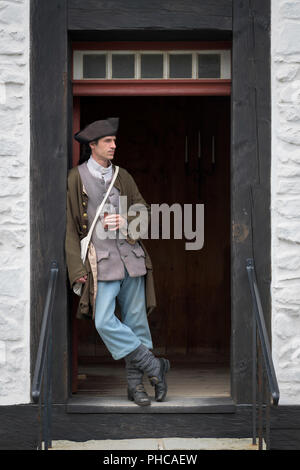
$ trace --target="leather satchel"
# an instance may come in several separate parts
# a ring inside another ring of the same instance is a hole
[[[115,169],[113,177],[111,181],[108,189],[102,201],[97,210],[95,217],[87,235],[80,241],[81,249],[81,258],[83,263],[85,263],[86,258],[92,233],[99,216],[100,216],[103,207],[110,192],[112,188],[119,171],[119,166],[115,166]],[[73,288],[74,293],[81,297],[82,291],[83,283],[74,283]]]

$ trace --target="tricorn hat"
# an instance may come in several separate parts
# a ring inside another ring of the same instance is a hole
[[[113,117],[103,120],[99,120],[92,123],[88,125],[82,130],[76,133],[74,137],[78,142],[83,143],[88,143],[94,140],[110,135],[116,135],[118,129],[119,119],[118,117]]]

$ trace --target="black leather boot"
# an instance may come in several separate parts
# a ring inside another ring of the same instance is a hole
[[[127,391],[128,395],[128,399],[135,402],[137,405],[142,406],[147,406],[151,405],[151,401],[147,393],[144,388],[144,386],[141,382],[140,384],[136,385],[134,389],[128,387]]]
[[[168,388],[165,375],[170,369],[170,363],[168,359],[163,358],[159,358],[160,364],[160,371],[158,375],[150,377],[149,378],[151,385],[155,387],[155,400],[160,402],[164,400],[166,396]]]
[[[167,392],[167,384],[165,375],[170,368],[170,363],[168,359],[162,358],[156,358],[152,352],[145,346],[142,343],[141,345],[125,357],[136,367],[140,369],[146,373],[150,381],[151,385],[155,386],[155,395],[156,401],[162,401],[165,399]]]
[[[144,406],[151,405],[151,401],[149,396],[144,388],[143,382],[143,378],[144,372],[140,369],[134,365],[132,363],[128,357],[125,357],[126,368],[127,376],[127,384],[128,382],[127,393],[128,399],[135,402],[138,406]]]

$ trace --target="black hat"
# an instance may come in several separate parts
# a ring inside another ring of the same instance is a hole
[[[113,118],[108,118],[104,120],[99,120],[92,123],[87,126],[82,130],[76,133],[74,137],[78,142],[83,143],[88,143],[94,140],[110,135],[116,135],[118,129],[119,119],[118,117],[111,117]]]

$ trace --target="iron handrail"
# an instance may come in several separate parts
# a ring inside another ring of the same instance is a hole
[[[265,437],[267,451],[270,447],[270,400],[271,396],[273,406],[278,406],[280,394],[274,366],[272,356],[270,344],[265,322],[260,296],[256,278],[253,259],[249,257],[246,266],[252,299],[253,311],[252,359],[252,399],[253,403],[252,412],[252,437],[253,445],[256,445],[256,410],[257,406],[256,397],[256,388],[258,383],[259,404],[258,423],[259,451],[263,449],[263,393],[267,394],[265,409],[266,416],[265,425],[266,432]],[[267,390],[264,393],[264,375],[266,372],[269,396]]]
[[[50,445],[51,447],[51,437],[49,437],[49,432],[51,428],[52,385],[52,318],[58,272],[58,265],[56,261],[51,262],[50,273],[48,284],[40,334],[39,343],[36,360],[33,379],[32,383],[31,394],[34,403],[39,403],[41,410],[41,392],[43,386],[44,388],[44,420],[43,424],[45,449],[47,450]],[[41,439],[38,448],[41,449]]]
[[[270,344],[266,327],[264,317],[263,311],[260,298],[256,277],[254,269],[254,263],[252,257],[247,260],[247,268],[248,276],[253,303],[255,317],[262,349],[263,357],[268,379],[270,393],[271,393],[274,406],[278,405],[280,394],[271,352]]]

